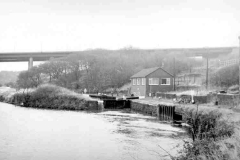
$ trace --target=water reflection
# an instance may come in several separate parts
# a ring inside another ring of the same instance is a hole
[[[171,125],[161,123],[153,117],[143,115],[129,112],[113,111],[109,111],[97,113],[66,111],[42,110],[28,108],[18,107],[8,104],[0,103],[0,159],[14,160],[17,159],[23,160],[28,159],[36,160],[51,159],[57,159],[61,160],[70,159],[93,160],[98,159],[102,160],[119,159],[129,160],[136,159],[141,160],[169,159],[165,151],[160,148],[162,147],[173,155],[177,153],[176,145],[183,142],[181,140],[185,135],[183,131],[179,128],[172,127]]]

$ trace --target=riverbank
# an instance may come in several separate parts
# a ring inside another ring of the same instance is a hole
[[[240,113],[233,108],[226,108],[226,106],[216,106],[209,104],[194,105],[192,104],[181,104],[175,103],[171,100],[148,98],[143,99],[133,100],[132,101],[134,104],[134,108],[137,108],[139,113],[148,113],[154,116],[157,116],[158,109],[159,105],[171,106],[175,106],[175,110],[183,116],[183,122],[189,125],[189,128],[187,128],[190,134],[188,135],[196,134],[197,136],[208,135],[207,137],[195,139],[195,143],[193,140],[185,145],[185,150],[182,159],[187,160],[188,158],[191,159],[191,157],[196,157],[204,159],[229,160],[236,160],[240,159]],[[199,133],[192,133],[191,129],[196,131]],[[213,127],[209,129],[209,125]],[[206,126],[208,128],[205,131]]]
[[[79,94],[64,88],[58,86],[47,84],[43,85],[42,85],[35,89],[27,92],[18,92],[12,89],[8,88],[2,88],[0,93],[1,101],[4,102],[13,104],[26,107],[40,108],[47,109],[71,110],[96,110],[100,109],[97,101],[87,96]]]
[[[8,102],[12,96],[16,93],[17,93],[16,89],[15,89],[8,87],[0,87],[0,101],[3,102]]]

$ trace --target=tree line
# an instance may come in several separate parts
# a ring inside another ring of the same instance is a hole
[[[233,65],[221,68],[217,70],[210,75],[210,82],[212,86],[220,86],[224,88],[227,88],[234,85],[238,85],[239,83],[239,65],[237,64],[235,64]]]
[[[108,88],[119,88],[125,84],[130,82],[130,77],[137,72],[145,68],[156,67],[161,67],[168,71],[168,72],[173,73],[173,68],[174,58],[175,56],[175,72],[178,73],[189,68],[189,64],[184,56],[180,53],[163,51],[164,50],[150,50],[130,49],[114,50],[116,51],[96,49],[98,50],[92,50],[84,51],[70,55],[64,58],[52,59],[42,64],[33,67],[29,70],[21,72],[18,77],[17,84],[18,88],[31,88],[36,87],[43,83],[52,83],[66,88],[80,90],[85,88],[89,91],[94,92],[102,92]]]

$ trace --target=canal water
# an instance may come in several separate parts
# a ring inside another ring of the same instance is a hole
[[[126,111],[108,111],[96,113],[69,111],[61,111],[26,108],[0,102],[0,160],[51,160],[55,159],[60,160],[133,160],[143,160],[170,159],[166,152],[176,155],[182,144],[185,137],[184,131],[180,128],[174,127],[169,124],[160,123],[156,118]]]

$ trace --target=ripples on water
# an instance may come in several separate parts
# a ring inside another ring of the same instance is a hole
[[[34,160],[50,160],[54,159],[63,160],[67,159],[70,160],[74,159],[85,160],[110,160],[114,159],[119,160],[132,160],[136,159],[141,160],[170,159],[161,148],[161,147],[174,155],[177,153],[177,145],[182,143],[182,139],[185,135],[182,129],[170,126],[172,125],[160,123],[156,118],[135,113],[119,111],[108,111],[97,113],[93,113],[70,111],[43,110],[30,108],[16,107],[10,104],[0,103],[0,159],[13,160],[25,160],[29,159]]]

